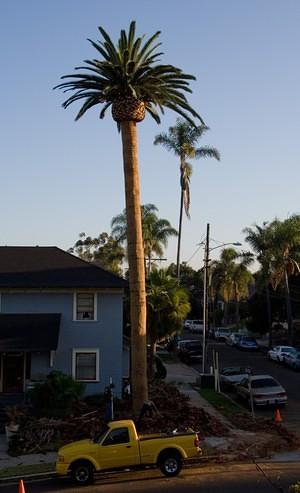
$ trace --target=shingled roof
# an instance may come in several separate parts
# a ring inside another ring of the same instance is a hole
[[[97,266],[84,261],[75,256],[56,247],[40,247],[6,246],[0,248],[0,289],[7,288],[84,288],[125,288],[127,285],[127,281]]]

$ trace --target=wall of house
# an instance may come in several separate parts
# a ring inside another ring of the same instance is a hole
[[[61,320],[58,347],[54,357],[54,368],[68,374],[72,374],[72,357],[74,349],[99,349],[99,382],[86,383],[86,394],[90,394],[102,392],[112,379],[115,386],[115,395],[121,395],[122,387],[122,364],[123,296],[121,292],[112,293],[100,291],[97,295],[97,321],[73,321],[73,292],[57,293],[35,292],[27,293],[9,293],[1,294],[1,313],[61,313]],[[47,371],[51,372],[49,353],[32,353],[32,362],[31,373],[41,373]]]

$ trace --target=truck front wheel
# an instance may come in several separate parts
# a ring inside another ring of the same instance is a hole
[[[181,470],[182,466],[182,459],[179,453],[177,452],[167,452],[162,454],[159,458],[158,463],[160,469],[163,474],[168,477],[173,477],[177,475],[178,475]]]
[[[78,485],[83,485],[81,486],[87,485],[92,483],[94,478],[94,471],[93,467],[91,463],[87,461],[77,461],[72,465],[71,470],[71,476],[74,482]]]

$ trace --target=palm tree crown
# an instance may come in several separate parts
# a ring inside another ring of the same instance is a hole
[[[159,30],[145,42],[143,37],[135,37],[135,21],[132,21],[129,28],[128,35],[122,30],[116,46],[102,27],[98,28],[104,40],[95,42],[90,39],[88,40],[101,56],[102,59],[85,60],[86,66],[76,68],[76,70],[84,70],[89,72],[63,76],[62,79],[70,79],[54,87],[69,91],[76,91],[63,104],[64,109],[76,101],[84,99],[85,101],[77,115],[76,120],[80,118],[87,110],[96,105],[100,104],[104,105],[100,113],[100,118],[104,117],[106,110],[112,105],[113,118],[117,121],[132,120],[139,121],[143,119],[146,111],[160,124],[160,119],[157,108],[163,113],[163,107],[169,108],[181,115],[194,125],[191,116],[198,119],[203,123],[202,118],[188,103],[184,92],[192,92],[189,86],[189,81],[196,78],[192,75],[183,73],[181,69],[170,65],[155,64],[162,53],[156,50],[162,43],[155,43],[160,34]],[[131,113],[128,118],[127,106]]]

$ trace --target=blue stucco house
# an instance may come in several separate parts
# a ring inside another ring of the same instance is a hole
[[[102,392],[112,378],[117,396],[121,394],[123,370],[123,296],[127,281],[97,266],[86,262],[56,247],[6,247],[0,247],[0,394],[23,393],[37,381],[42,381],[54,369],[72,375],[74,379],[85,382],[87,395]]]

